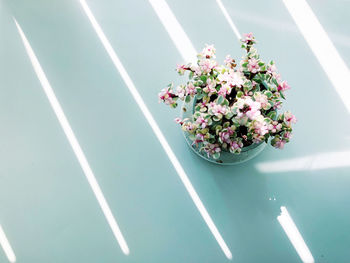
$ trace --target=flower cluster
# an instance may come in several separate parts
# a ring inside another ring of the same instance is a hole
[[[206,152],[208,156],[215,159],[219,158],[222,151],[228,151],[235,154],[239,154],[242,148],[254,144],[270,141],[272,146],[282,149],[292,136],[292,124],[296,122],[295,116],[289,111],[278,114],[277,111],[282,107],[282,100],[286,98],[284,92],[290,88],[287,82],[282,80],[273,61],[266,63],[262,61],[254,46],[256,42],[253,34],[244,34],[242,41],[242,47],[246,52],[239,64],[228,55],[225,60],[223,65],[219,65],[215,59],[215,49],[213,45],[207,45],[198,56],[197,64],[177,65],[177,72],[181,75],[189,72],[189,81],[184,85],[180,85],[174,88],[172,83],[159,93],[159,100],[175,108],[179,99],[188,103],[195,99],[195,105],[192,118],[182,120],[177,117],[175,121],[181,125],[183,130],[189,133],[194,145],[199,146],[200,150]]]

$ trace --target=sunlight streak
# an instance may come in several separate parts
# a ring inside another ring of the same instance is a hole
[[[239,33],[238,29],[234,23],[233,22],[231,18],[226,9],[221,0],[216,0],[217,3],[219,7],[223,13],[225,18],[229,24],[234,33],[238,39],[239,41],[242,38],[240,33]]]
[[[197,63],[197,53],[191,41],[180,24],[177,19],[168,5],[166,1],[162,0],[149,0],[149,1],[157,15],[160,20],[174,43],[176,47],[186,63],[188,62]]]
[[[320,153],[313,155],[282,160],[277,161],[269,162],[258,163],[256,166],[259,171],[265,173],[288,172],[293,171],[316,170],[333,168],[346,167],[350,166],[350,151],[343,151],[341,152],[336,152]]]
[[[283,0],[285,5],[305,39],[311,49],[339,95],[347,109],[350,113],[350,89],[348,84],[350,77],[350,72],[348,68],[317,18],[308,4],[305,0]]]
[[[91,23],[92,26],[111,59],[126,85],[152,129],[172,164],[193,201],[204,220],[223,251],[227,258],[231,259],[232,255],[230,251],[210,216],[199,197],[188,177],[166,139],[154,118],[134,84],[119,58],[104,33],[102,29],[96,20],[85,0],[80,0],[83,9]],[[189,48],[182,49],[182,55],[185,60],[189,60],[192,56],[196,54],[195,50],[189,40],[184,31],[177,28],[176,33],[176,37],[180,37],[181,41],[176,40],[178,50],[185,43]],[[169,16],[167,21],[171,21],[172,25],[180,26],[174,16],[169,15],[169,11],[171,12],[168,6],[162,1],[157,0],[152,2],[157,8],[158,12],[162,12]],[[160,2],[161,6],[157,6]],[[168,28],[171,30],[172,26]]]
[[[16,257],[12,248],[6,236],[4,231],[3,230],[2,226],[0,224],[0,244],[2,247],[9,261],[9,262],[13,263],[16,262]]]
[[[29,57],[35,72],[49,101],[64,132],[75,154],[97,200],[112,231],[124,254],[128,255],[130,252],[127,244],[113,215],[111,210],[106,200],[89,164],[67,119],[45,74],[32,48],[20,26],[14,18],[14,20],[23,42],[24,46]]]
[[[314,259],[302,236],[299,231],[289,213],[288,212],[287,208],[283,206],[281,206],[281,213],[277,218],[282,227],[299,256],[304,263],[314,263]]]

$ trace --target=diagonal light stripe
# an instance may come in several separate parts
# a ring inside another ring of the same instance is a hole
[[[234,33],[238,39],[239,40],[241,39],[241,35],[238,30],[238,29],[233,22],[226,9],[221,0],[216,0],[216,1],[219,6],[219,7],[223,13],[225,18],[229,24]]]
[[[125,83],[138,105],[159,141],[179,176],[186,189],[200,213],[221,248],[225,254],[227,258],[232,259],[232,254],[226,244],[206,209],[203,204],[189,179],[166,139],[137,89],[117,55],[91,11],[85,0],[79,0],[96,33],[111,59],[114,65],[119,72]],[[192,46],[191,48],[185,50],[182,54],[185,59],[192,56],[192,53],[196,53]],[[189,38],[185,43],[190,43]],[[181,30],[177,30],[176,32],[181,32]],[[163,10],[161,11],[165,12],[167,11]]]
[[[350,90],[349,86],[350,72],[346,65],[322,26],[308,4],[305,0],[282,0],[312,51],[318,60],[321,66],[327,75],[349,112],[350,112]]]
[[[16,262],[16,257],[12,248],[6,236],[4,231],[3,230],[1,224],[0,227],[0,244],[2,247],[9,261],[9,262],[13,263]]]
[[[197,59],[197,53],[192,43],[180,24],[168,5],[165,0],[149,0],[149,1],[165,28],[176,47],[185,61],[188,62],[196,63]]]
[[[314,263],[314,259],[311,253],[304,240],[295,224],[288,211],[286,207],[283,206],[279,209],[281,209],[281,213],[277,218],[279,222],[284,230],[290,241],[294,247],[302,261],[305,263]]]
[[[340,151],[338,152],[331,152],[319,153],[312,155],[301,157],[292,158],[283,160],[264,162],[256,164],[257,169],[261,172],[267,173],[286,172],[296,171],[313,170],[336,168],[346,167],[350,166],[350,151]]]
[[[110,227],[118,243],[124,254],[129,255],[129,249],[127,244],[113,215],[111,210],[106,200],[89,164],[69,123],[65,115],[43,70],[37,58],[20,26],[14,18],[19,33],[22,39],[25,48],[37,76],[47,97],[66,136],[78,160],[82,169],[99,204]]]

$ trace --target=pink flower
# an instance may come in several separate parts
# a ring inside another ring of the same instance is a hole
[[[188,121],[186,122],[184,122],[182,126],[182,129],[185,131],[187,131],[191,133],[192,132],[196,130],[197,126],[194,124]]]
[[[185,90],[186,90],[186,94],[189,95],[194,96],[197,92],[195,87],[192,82],[189,82],[186,87]]]
[[[218,94],[224,96],[222,97],[226,97],[226,95],[230,94],[232,89],[229,85],[225,84],[223,84],[218,92]]]
[[[240,87],[242,86],[244,82],[242,73],[240,72],[236,72],[230,71],[229,80],[228,78],[228,83],[231,87],[235,86],[236,87]]]
[[[268,103],[268,99],[266,95],[261,93],[262,92],[255,92],[254,97],[255,101],[256,101],[260,103],[262,108],[265,110],[269,109],[272,106]]]
[[[273,76],[277,73],[277,66],[276,68],[275,64],[270,65],[268,66],[267,73]]]
[[[219,74],[218,77],[217,77],[220,82],[225,82],[231,86],[232,87],[237,86],[235,87],[240,87],[242,86],[244,82],[242,73],[240,72],[234,71],[232,68],[228,73],[227,71],[222,74]]]
[[[254,58],[252,58],[248,60],[248,69],[251,73],[255,73],[254,74],[258,72],[260,68],[258,64],[258,61]]]
[[[242,118],[246,115],[249,119],[253,120],[258,117],[261,113],[260,111],[261,105],[259,102],[255,101],[253,101],[250,97],[247,97],[243,98],[239,98],[237,102],[234,105],[238,108],[237,115],[238,118]]]
[[[176,70],[179,74],[180,75],[184,75],[184,74],[187,69],[186,65],[183,64],[179,65],[181,64],[177,64]]]
[[[203,91],[209,94],[209,96],[212,94],[216,93],[217,91],[215,88],[217,83],[216,82],[216,81],[209,78],[208,78],[206,82],[207,85],[204,89],[203,87]]]
[[[282,124],[277,122],[278,121],[274,121],[270,124],[269,125],[268,129],[269,127],[269,129],[272,133],[276,133],[280,131],[282,127]]]
[[[243,145],[242,141],[238,140],[234,140],[236,141],[231,141],[230,146],[230,151],[234,153],[240,153],[241,151],[241,147],[242,149]]]
[[[163,101],[164,103],[168,105],[172,105],[176,103],[175,98],[174,100],[175,95],[172,91],[170,87],[169,87],[161,90],[162,91],[158,94],[159,100],[159,101]]]
[[[233,58],[232,59],[230,55],[227,55],[225,58],[224,62],[226,66],[232,68],[233,66],[234,63],[235,65],[235,60]]]
[[[259,117],[261,113],[260,112],[260,107],[261,107],[260,103],[256,102],[254,102],[250,105],[250,109],[249,107],[247,112],[246,110],[246,116],[252,120],[254,120],[258,115]]]
[[[279,109],[283,108],[282,107],[282,102],[280,101],[276,101],[273,106],[273,108],[274,110]]]
[[[234,134],[234,130],[233,129],[229,127],[228,129],[227,127],[227,131],[220,132],[219,135],[222,142],[225,143],[229,144],[231,143],[231,139],[230,137]]]
[[[179,86],[176,88],[175,95],[176,95],[181,99],[183,99],[184,98],[186,94],[184,93],[186,92],[183,86]]]
[[[203,59],[199,61],[199,66],[202,73],[207,74],[211,72],[211,70],[217,66],[217,63],[213,60],[207,59]]]
[[[274,147],[279,149],[283,149],[286,142],[286,141],[279,139],[281,138],[277,138],[276,137],[275,142],[273,145]]]
[[[254,37],[252,33],[247,33],[243,35],[243,37],[242,41],[246,43],[248,43],[250,41],[254,41]]]
[[[287,82],[288,81],[284,81],[280,83],[278,87],[278,91],[283,91],[291,89],[290,88],[290,87]]]
[[[201,54],[199,54],[205,58],[215,58],[215,54],[216,50],[214,46],[215,45],[210,45],[206,44],[206,47],[203,49]]]
[[[202,72],[201,73],[201,68],[199,66],[193,65],[194,66],[190,66],[192,67],[190,68],[192,72],[194,72],[195,75],[200,76]]]
[[[283,136],[284,139],[288,140],[292,138],[292,133],[290,132],[285,132]]]
[[[208,142],[204,142],[205,144],[205,145],[203,149],[207,154],[207,155],[209,158],[211,154],[212,155],[216,153],[220,153],[221,151],[221,149],[219,145],[217,144],[212,144]]]
[[[225,106],[213,103],[210,104],[210,109],[212,112],[212,114],[216,116],[225,115],[228,111],[227,107]]]
[[[276,80],[279,84],[281,81],[281,75],[277,73],[274,73],[273,76]]]
[[[252,128],[256,134],[260,136],[264,136],[267,132],[268,134],[268,126],[266,122],[265,123],[264,118],[261,114],[259,117],[258,116],[254,122],[253,120],[252,127]]]
[[[217,78],[220,82],[228,82],[229,78],[229,74],[226,70],[226,72],[219,74]]]
[[[224,143],[229,143],[231,142],[230,135],[228,132],[220,132],[219,136],[220,136],[221,141]]]
[[[287,125],[291,125],[292,123],[296,123],[297,121],[296,117],[289,111],[286,111],[284,114],[284,121]]]
[[[178,117],[174,119],[175,122],[179,124],[182,124],[183,123],[181,119],[181,118]]]
[[[207,125],[208,123],[208,120],[203,118],[202,116],[201,116],[197,118],[196,123],[200,125],[203,130]]]
[[[193,146],[194,144],[197,145],[202,142],[204,142],[204,135],[199,133],[197,134],[196,135],[195,139],[192,144]]]
[[[204,112],[207,111],[206,105],[207,107],[207,102],[206,101],[203,101],[199,102],[195,105],[200,107],[200,112]]]

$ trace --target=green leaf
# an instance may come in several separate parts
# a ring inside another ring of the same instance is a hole
[[[218,98],[217,102],[218,104],[222,104],[224,101],[224,97],[220,95]]]
[[[265,91],[264,94],[269,98],[273,97],[272,96],[272,92],[268,91]]]
[[[279,86],[279,85],[276,79],[274,78],[272,78],[272,82],[277,86]]]
[[[202,99],[204,95],[201,93],[196,95],[196,99],[198,100]]]
[[[260,84],[262,81],[262,80],[259,75],[261,74],[257,74],[253,77],[252,81],[253,80],[258,83]]]
[[[232,111],[229,111],[225,116],[226,119],[230,119],[234,116],[233,115]]]
[[[229,101],[226,99],[224,99],[224,103],[223,101],[222,105],[229,106]]]
[[[258,83],[255,84],[255,89],[253,90],[258,91],[262,90],[260,88],[260,84]]]
[[[272,111],[266,115],[273,120],[275,120],[276,116],[276,111]]]
[[[218,152],[216,152],[216,153],[212,155],[213,159],[218,159],[220,157],[220,153]]]
[[[238,91],[236,96],[239,98],[240,98],[245,94],[241,91]]]
[[[230,126],[230,122],[225,122],[223,125],[224,128],[228,128]]]
[[[263,86],[268,90],[269,88],[268,84],[264,81],[262,81]]]
[[[267,79],[265,74],[259,73],[258,74],[259,77],[262,81]]]
[[[188,103],[191,101],[191,96],[189,95],[187,95],[185,99],[185,102]]]
[[[243,88],[244,91],[247,92],[250,90],[251,90],[252,87],[249,85],[244,85]]]
[[[194,141],[196,137],[194,134],[189,134],[188,136],[190,140]]]
[[[285,99],[285,97],[282,91],[280,91],[280,94],[283,99]]]
[[[176,108],[178,104],[176,103],[174,103],[170,105],[172,108]]]
[[[214,116],[213,119],[214,121],[218,121],[222,118],[217,117],[219,116]]]
[[[199,78],[205,83],[206,83],[207,79],[207,76],[203,75]]]
[[[215,127],[216,133],[217,133],[222,130],[223,127],[220,125],[216,125]]]
[[[194,74],[192,71],[189,73],[189,79],[192,79]]]

